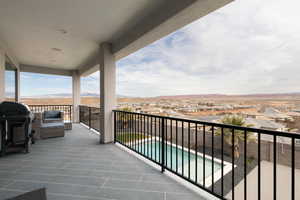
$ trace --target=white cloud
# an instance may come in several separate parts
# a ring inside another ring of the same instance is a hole
[[[99,93],[100,89],[99,88],[99,71],[98,71],[94,73],[89,76],[81,78],[81,89],[82,93]]]
[[[121,60],[117,63],[118,69],[118,82],[117,93],[122,95],[141,96],[150,96],[184,94],[219,93],[231,93],[235,94],[246,93],[285,92],[299,92],[300,54],[300,14],[299,10],[300,1],[296,0],[241,0],[236,0],[228,5],[208,15],[168,36]],[[70,93],[72,89],[71,78],[27,73],[21,73],[21,95],[33,95],[59,93]],[[97,72],[82,80],[82,92],[99,93],[99,73]],[[7,91],[12,91],[14,82],[14,74],[7,75]]]
[[[299,1],[291,0],[288,3],[284,0],[237,0],[232,3],[160,40],[118,62],[118,94],[137,96],[149,96],[183,94],[216,93],[229,93],[233,94],[250,93],[293,92],[299,91],[299,80],[300,68],[298,64],[300,60],[300,23]],[[99,74],[93,74],[93,79],[99,79]],[[97,86],[90,83],[90,88]]]

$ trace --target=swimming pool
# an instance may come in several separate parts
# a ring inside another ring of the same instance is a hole
[[[197,166],[197,182],[202,184],[205,177],[206,186],[212,185],[212,174],[214,174],[214,182],[221,178],[221,170],[222,164],[221,160],[214,158],[214,161],[210,156],[206,155],[204,160],[203,154],[198,152],[197,155],[194,150],[190,150],[190,155],[187,148],[183,148],[178,145],[172,144],[168,142],[165,146],[165,163],[168,168],[176,172],[184,176],[196,182],[196,164]],[[162,143],[157,139],[153,139],[140,140],[137,144],[132,146],[133,149],[151,159],[157,162],[161,162],[161,155]],[[224,161],[224,175],[230,171],[231,171],[231,163]],[[205,176],[203,170],[205,164]],[[189,164],[189,159],[190,161],[190,167]],[[214,167],[212,166],[214,162]]]

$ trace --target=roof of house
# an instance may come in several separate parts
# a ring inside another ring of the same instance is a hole
[[[267,109],[266,107],[263,113],[264,115],[269,117],[272,118],[289,118],[291,117],[287,115],[276,109],[271,107],[267,107]]]
[[[270,129],[274,129],[275,130],[285,128],[285,126],[279,123],[270,120],[258,119],[252,118],[248,117],[250,118],[245,118],[245,120],[246,124],[250,124],[253,125],[254,128]],[[220,122],[220,120],[225,116],[219,116],[215,115],[213,116],[206,116],[198,117],[197,120],[209,122]]]
[[[269,120],[258,119],[252,118],[246,118],[245,120],[247,125],[248,124],[254,125],[253,126],[254,128],[258,128],[273,129],[277,129],[275,130],[285,128],[285,126],[279,123]]]

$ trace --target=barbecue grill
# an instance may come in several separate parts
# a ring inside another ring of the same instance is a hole
[[[1,123],[0,127],[2,128],[1,133],[1,156],[8,152],[17,150],[21,149],[26,151],[24,152],[29,152],[29,148],[33,134],[32,131],[32,123],[34,115],[30,110],[28,106],[20,103],[10,102],[5,101],[5,102],[0,103],[0,123]]]

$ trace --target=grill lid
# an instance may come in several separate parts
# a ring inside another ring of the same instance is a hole
[[[25,115],[29,115],[31,112],[28,106],[24,104],[20,103],[4,101],[5,102],[0,103],[0,116],[4,117],[7,116]]]

